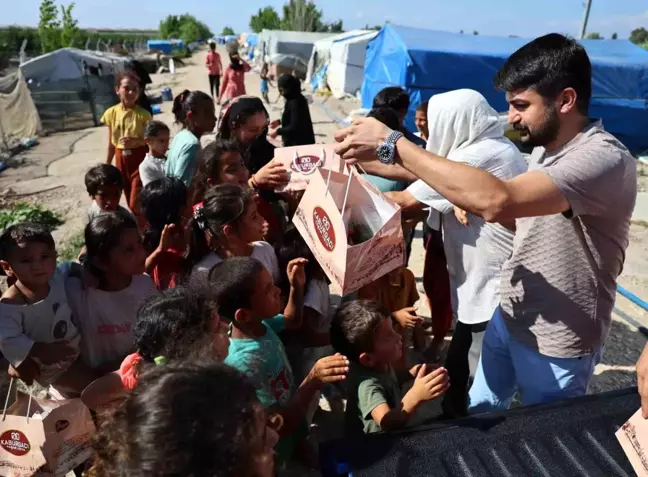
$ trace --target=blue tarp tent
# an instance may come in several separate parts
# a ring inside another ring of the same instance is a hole
[[[149,50],[155,50],[160,51],[166,54],[170,54],[176,50],[180,50],[184,49],[184,40],[179,40],[172,39],[170,40],[147,40],[147,46]]]
[[[497,71],[511,54],[530,40],[517,38],[476,36],[398,26],[387,24],[369,44],[365,64],[365,74],[362,90],[362,107],[370,108],[374,97],[383,87],[397,85],[404,86],[409,92],[412,106],[407,118],[408,127],[413,128],[414,108],[420,103],[429,99],[432,95],[460,88],[469,88],[481,92],[496,110],[503,112],[508,109],[504,94],[493,87],[493,79]],[[590,116],[603,118],[606,129],[614,134],[632,150],[648,149],[648,52],[624,40],[583,40],[593,65],[593,97],[590,109]]]

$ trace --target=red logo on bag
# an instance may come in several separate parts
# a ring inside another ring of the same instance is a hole
[[[313,221],[316,233],[320,241],[326,250],[330,252],[335,248],[336,242],[335,234],[329,217],[325,211],[320,207],[315,207],[313,211]]]
[[[29,442],[25,434],[17,430],[8,430],[0,435],[0,446],[8,452],[16,456],[24,456],[30,451],[31,447]]]
[[[291,169],[296,172],[301,173],[308,173],[312,171],[318,164],[321,159],[316,156],[309,155],[295,158],[295,160],[291,162]]]
[[[60,420],[55,423],[55,429],[57,433],[62,431],[66,429],[70,425],[69,421],[65,420]]]

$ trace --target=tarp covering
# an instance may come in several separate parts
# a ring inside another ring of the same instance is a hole
[[[408,127],[412,127],[415,107],[435,94],[461,88],[469,88],[481,92],[496,110],[504,112],[507,108],[504,93],[497,91],[493,84],[494,75],[511,54],[529,41],[528,39],[466,35],[391,25],[387,24],[370,43],[367,50],[362,91],[362,107],[371,107],[374,96],[384,87],[394,85],[404,86],[409,92],[412,105],[407,118]],[[631,149],[648,148],[648,134],[639,126],[648,124],[648,52],[624,40],[584,40],[583,44],[589,54],[593,67],[593,96],[590,115],[602,118],[606,129],[614,134]]]
[[[327,83],[332,93],[336,98],[340,98],[346,95],[355,95],[361,88],[364,77],[364,69],[366,53],[368,44],[377,34],[377,32],[369,32],[361,35],[336,41],[331,45],[330,60],[327,75]]]
[[[99,125],[99,120],[105,109],[119,102],[114,89],[115,74],[122,70],[129,58],[115,55],[95,53],[71,48],[64,48],[33,59],[21,65],[21,69],[27,82],[33,100],[41,120],[43,130],[47,132],[85,128]]]
[[[96,53],[73,48],[63,48],[32,59],[20,65],[22,71],[25,78],[30,84],[34,82],[38,83],[77,79],[87,74],[93,74],[99,76],[105,76],[114,75],[123,68],[128,58],[116,55]]]
[[[322,33],[302,32],[271,30],[264,29],[259,36],[260,56],[260,61],[267,61],[275,63],[284,63],[287,61],[296,66],[300,65],[302,75],[306,75],[306,69],[313,50],[314,43],[321,39],[332,36],[330,33]]]
[[[180,50],[184,49],[184,41],[177,39],[172,39],[168,40],[147,40],[147,46],[150,51],[161,51],[162,53],[169,54],[176,50]]]
[[[357,37],[366,34],[368,30],[353,30],[351,31],[337,34],[318,40],[314,43],[312,52],[308,64],[308,69],[306,78],[306,82],[310,82],[311,78],[315,74],[325,65],[329,63],[331,56],[331,50],[333,43]]]
[[[19,69],[16,73],[0,78],[0,151],[11,149],[20,144],[21,140],[35,137],[39,134],[41,127],[40,119],[29,90],[23,77],[22,73]]]

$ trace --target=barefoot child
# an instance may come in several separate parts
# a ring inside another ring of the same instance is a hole
[[[119,204],[124,187],[124,180],[119,170],[114,166],[107,164],[102,164],[89,169],[85,176],[85,185],[92,202],[88,210],[88,221],[92,220],[94,217],[104,212],[112,212],[119,211],[129,214],[131,213]]]
[[[122,175],[125,198],[130,209],[134,215],[139,216],[139,208],[138,195],[141,188],[141,182],[139,174],[139,166],[144,159],[148,151],[144,138],[144,130],[146,125],[152,118],[151,114],[137,104],[140,93],[139,78],[131,71],[127,70],[117,75],[116,91],[121,103],[107,109],[100,121],[108,127],[109,138],[106,163],[111,165],[114,157],[117,167]]]
[[[98,288],[83,287],[80,280],[69,278],[68,295],[70,305],[78,322],[83,338],[81,342],[81,357],[88,366],[100,373],[115,370],[128,353],[134,350],[132,327],[140,304],[150,296],[157,293],[151,278],[144,274],[146,257],[137,224],[130,216],[119,212],[101,214],[93,219],[85,228],[85,242],[87,250],[86,264],[98,280]]]
[[[56,270],[57,255],[54,242],[50,232],[40,225],[25,223],[9,227],[0,237],[0,263],[5,272],[16,281],[0,298],[0,349],[13,368],[12,374],[30,384],[34,379],[44,386],[53,385],[60,390],[79,393],[92,379],[92,375],[81,363],[75,364],[79,353],[79,332],[73,319],[66,295],[67,274],[63,266]]]
[[[222,362],[227,355],[229,344],[226,324],[220,320],[217,302],[204,290],[180,287],[167,290],[146,300],[138,311],[137,320],[133,328],[134,339],[137,352],[125,358],[119,369],[97,380],[82,393],[82,400],[92,409],[98,409],[123,396],[126,391],[134,389],[143,370],[149,366],[193,358],[198,359],[211,359]]]
[[[142,211],[147,222],[147,226],[144,232],[143,244],[148,256],[146,263],[146,272],[153,280],[158,289],[163,290],[177,285],[183,277],[183,268],[187,245],[184,226],[184,219],[187,209],[187,189],[183,182],[176,178],[164,177],[150,183],[142,189],[141,200]]]
[[[345,303],[339,308],[334,316],[331,331],[331,337],[335,350],[348,356],[352,363],[348,381],[348,398],[346,412],[346,422],[348,433],[370,433],[395,430],[405,426],[421,403],[442,396],[449,386],[447,372],[444,368],[431,369],[424,364],[415,366],[409,372],[415,380],[413,386],[405,395],[401,395],[399,380],[394,370],[394,365],[399,362],[402,354],[401,336],[393,330],[390,314],[385,308],[375,302],[358,300]]]
[[[306,262],[303,258],[289,262],[287,273],[291,288],[285,312],[281,314],[280,290],[275,286],[272,277],[260,262],[250,257],[239,257],[226,260],[214,266],[209,275],[209,283],[219,303],[221,316],[231,321],[230,349],[225,363],[249,376],[257,387],[257,395],[263,407],[279,414],[285,425],[279,430],[282,438],[276,450],[281,460],[290,458],[295,445],[307,435],[305,416],[309,405],[315,395],[325,383],[343,381],[348,370],[348,362],[344,356],[337,355],[319,360],[296,390],[292,371],[283,346],[277,334],[285,329],[296,329],[301,326],[303,306],[304,268]]]
[[[138,168],[143,187],[154,180],[160,179],[165,177],[164,169],[165,169],[166,156],[170,140],[170,132],[168,127],[164,122],[153,120],[147,124],[144,133],[145,140],[148,147],[148,153]]]

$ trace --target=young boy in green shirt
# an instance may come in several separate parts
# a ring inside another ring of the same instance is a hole
[[[334,316],[331,329],[331,341],[336,351],[348,357],[351,363],[348,379],[348,398],[346,412],[346,420],[347,430],[352,433],[370,433],[395,430],[405,426],[421,403],[440,397],[445,393],[449,386],[447,371],[441,367],[433,368],[429,365],[416,365],[408,373],[415,379],[412,388],[401,397],[400,384],[393,367],[401,359],[402,349],[401,336],[393,330],[390,313],[377,302],[362,300],[355,300],[342,305]]]

